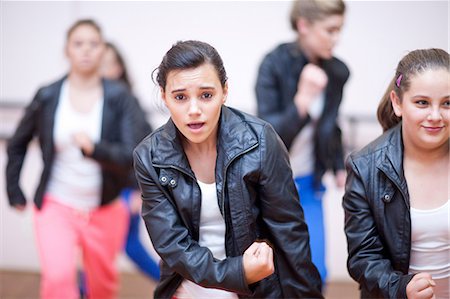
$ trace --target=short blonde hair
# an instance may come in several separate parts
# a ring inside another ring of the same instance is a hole
[[[291,26],[293,30],[297,31],[297,20],[300,18],[304,18],[309,21],[312,22],[323,19],[328,16],[335,15],[344,15],[345,11],[345,3],[341,0],[296,0],[293,4],[291,11],[290,18]]]

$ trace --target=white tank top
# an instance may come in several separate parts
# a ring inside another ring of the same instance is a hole
[[[314,170],[314,134],[316,125],[323,111],[324,105],[324,94],[323,91],[311,105],[308,110],[311,121],[303,127],[301,131],[295,137],[290,148],[289,156],[294,178],[296,177],[308,175],[312,174]]]
[[[59,101],[55,116],[54,130],[53,132],[55,151],[55,156],[48,185],[46,191],[52,195],[54,199],[63,204],[79,210],[89,211],[99,206],[101,199],[101,188],[102,184],[101,169],[98,163],[92,159],[84,156],[79,147],[73,142],[73,134],[79,132],[83,132],[87,134],[93,142],[100,140],[101,133],[103,106],[103,99],[97,100],[93,108],[88,113],[81,113],[74,109],[70,103],[68,90],[70,85],[65,80],[62,86]]]
[[[411,251],[409,273],[427,272],[431,274],[436,283],[435,292],[436,298],[449,298],[450,259],[450,199],[445,204],[437,208],[426,210],[417,209],[412,207],[410,208],[411,218]]]
[[[216,259],[221,260],[226,259],[225,244],[225,234],[226,228],[224,219],[221,215],[217,199],[216,183],[208,184],[198,181],[201,191],[201,208],[199,234],[199,245],[208,248]],[[206,298],[210,299],[214,298],[227,299],[236,299],[238,298],[237,294],[219,289],[205,288],[185,279],[177,290],[174,296],[179,299],[189,299]]]

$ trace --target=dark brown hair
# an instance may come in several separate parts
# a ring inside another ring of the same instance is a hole
[[[131,82],[129,78],[127,68],[124,60],[123,57],[116,46],[113,43],[109,42],[105,42],[106,48],[107,48],[111,49],[116,57],[117,61],[122,69],[122,72],[120,76],[120,77],[116,79],[119,80],[126,84],[126,85],[131,91]]]
[[[98,30],[99,35],[102,36],[102,32],[100,27],[94,20],[90,19],[82,19],[77,21],[71,26],[70,27],[67,32],[66,38],[68,41],[70,37],[74,30],[78,28],[79,26],[86,25],[93,27],[97,32]]]
[[[153,73],[157,71],[156,81],[161,88],[165,91],[167,77],[170,71],[175,70],[183,70],[197,67],[205,63],[209,63],[214,66],[222,86],[223,88],[227,81],[227,75],[221,58],[216,49],[210,45],[204,42],[192,40],[180,41],[173,45],[165,55],[158,68],[153,71]]]
[[[445,50],[433,48],[429,49],[419,49],[411,52],[402,58],[398,65],[394,76],[381,100],[377,110],[377,118],[383,129],[385,131],[393,127],[401,121],[401,118],[397,117],[394,112],[391,101],[390,96],[391,91],[394,91],[400,100],[402,101],[404,93],[409,90],[412,78],[418,74],[431,69],[438,69],[445,68],[448,72],[450,65],[449,55]]]

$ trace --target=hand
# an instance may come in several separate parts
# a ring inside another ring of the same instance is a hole
[[[243,253],[243,265],[247,284],[251,284],[259,281],[265,278],[274,273],[273,251],[271,247],[265,242],[255,242]]]
[[[91,156],[94,150],[94,145],[93,143],[86,133],[82,132],[78,132],[73,135],[73,139],[75,143],[86,155]]]
[[[407,298],[410,299],[435,299],[434,292],[434,286],[436,285],[432,278],[430,274],[425,272],[421,272],[413,276],[412,280],[407,284],[406,290]]]
[[[13,208],[20,212],[22,212],[26,209],[26,205],[24,204],[16,204],[12,206]]]
[[[346,174],[345,170],[338,170],[335,175],[335,181],[336,185],[338,188],[342,188],[345,187],[346,178]]]
[[[297,88],[297,92],[295,96],[294,101],[296,105],[300,115],[306,115],[311,104],[325,88],[328,82],[328,78],[325,72],[321,68],[316,65],[309,63],[303,69],[300,75]]]
[[[142,192],[135,190],[131,192],[130,197],[130,201],[129,205],[131,214],[136,214],[140,213],[142,205],[141,193]]]

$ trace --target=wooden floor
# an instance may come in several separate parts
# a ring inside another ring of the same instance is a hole
[[[39,274],[37,273],[10,271],[1,270],[0,273],[0,299],[35,299],[39,298]],[[130,299],[153,298],[153,291],[155,286],[155,282],[150,281],[142,275],[137,273],[122,273],[119,295],[119,299]],[[355,283],[345,282],[332,282],[327,285],[325,292],[325,298],[330,299],[356,299],[360,297]]]

